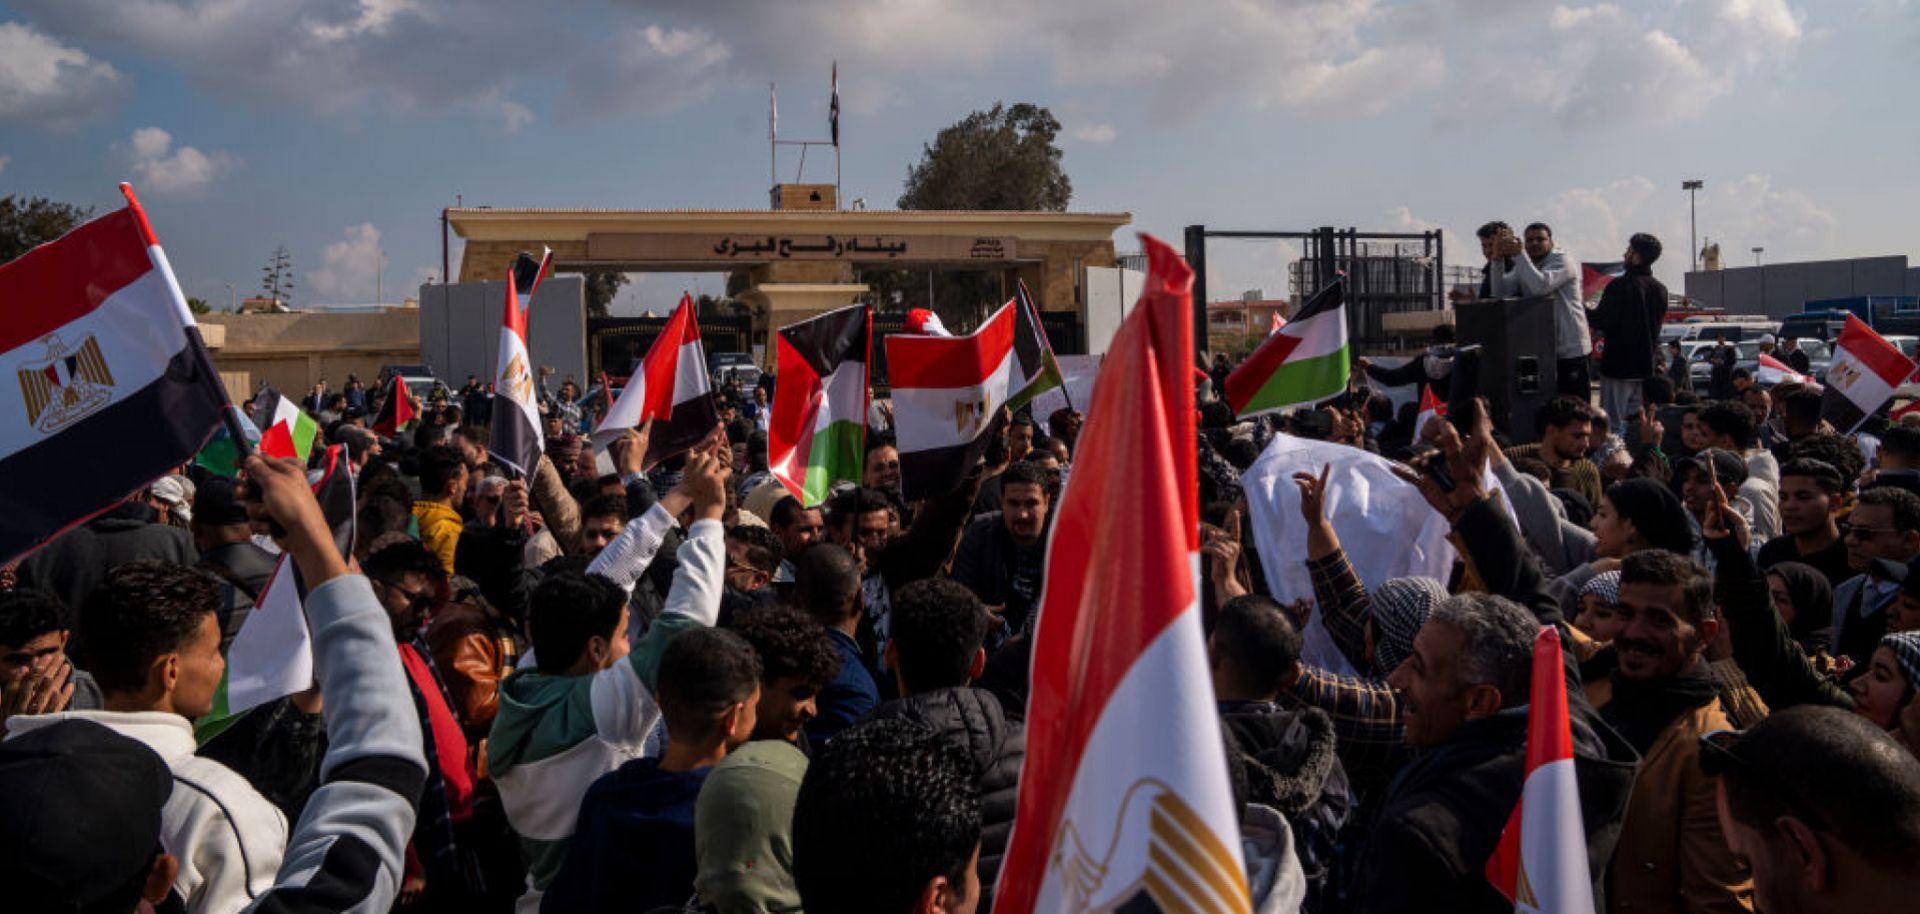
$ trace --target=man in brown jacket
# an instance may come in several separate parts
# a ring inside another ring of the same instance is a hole
[[[1718,697],[1718,683],[1702,654],[1720,625],[1712,605],[1712,579],[1693,559],[1651,548],[1624,558],[1617,607],[1626,624],[1614,643],[1618,663],[1612,675],[1612,696],[1600,714],[1643,755],[1612,865],[1607,907],[1614,912],[1732,912],[1753,910],[1752,879],[1747,866],[1728,847],[1716,810],[1717,779],[1703,774],[1698,762],[1700,739],[1705,733],[1734,728]]]

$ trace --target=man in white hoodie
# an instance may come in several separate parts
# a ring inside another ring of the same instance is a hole
[[[1495,298],[1547,295],[1554,299],[1556,374],[1556,394],[1590,400],[1592,390],[1587,358],[1592,346],[1588,330],[1587,313],[1582,294],[1582,265],[1571,253],[1555,245],[1550,227],[1538,221],[1525,227],[1524,242],[1507,234],[1494,241],[1494,257],[1488,268],[1496,271],[1489,284]]]
[[[81,607],[79,628],[91,669],[104,695],[104,709],[15,718],[7,724],[14,735],[66,720],[89,720],[148,746],[165,761],[176,783],[162,811],[161,846],[180,863],[172,888],[195,914],[228,914],[242,909],[273,886],[288,840],[288,824],[279,810],[237,773],[215,761],[197,756],[192,721],[210,712],[225,668],[217,610],[221,604],[217,580],[202,572],[172,562],[142,561],[119,566]]]

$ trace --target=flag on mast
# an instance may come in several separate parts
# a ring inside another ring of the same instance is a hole
[[[1576,774],[1560,634],[1555,626],[1542,626],[1534,643],[1523,792],[1484,871],[1491,885],[1515,904],[1517,910],[1566,914],[1594,912],[1586,836]]]
[[[1346,279],[1343,274],[1311,296],[1296,315],[1277,332],[1271,334],[1226,380],[1226,399],[1240,418],[1312,405],[1345,392],[1350,372],[1347,323],[1344,305]]]
[[[777,375],[769,427],[769,459],[772,472],[802,504],[811,507],[824,501],[834,481],[860,480],[864,455],[871,334],[871,311],[864,305],[852,305],[780,329],[777,335]]]
[[[832,145],[837,148],[839,144],[839,129],[840,105],[837,76],[837,60],[833,62],[831,82],[832,90],[830,108],[830,131]]]
[[[686,451],[712,434],[719,420],[711,395],[694,302],[690,294],[686,294],[603,420],[590,437],[596,448],[604,449],[628,430],[653,419],[645,464],[650,467],[674,454]]]
[[[1833,356],[1824,378],[1825,386],[1820,415],[1842,434],[1851,434],[1892,397],[1895,390],[1915,372],[1915,364],[1856,316],[1850,314],[1833,348]]]
[[[127,206],[90,221],[0,267],[0,346],[0,355],[20,394],[0,398],[0,493],[0,563],[9,562],[101,512],[196,457],[227,418],[231,405],[168,261],[130,184],[120,184]]]
[[[1059,387],[1065,395],[1064,377],[1039,317],[1039,312],[1024,280],[1016,282],[1013,304],[1015,310],[1013,340],[1014,351],[1017,357],[1013,363],[1007,408],[1016,410],[1040,394]],[[1071,397],[1067,397],[1068,408],[1072,407]]]
[[[1032,650],[1027,745],[1014,825],[998,880],[993,909],[1000,914],[1097,910],[1196,911],[1247,914],[1252,906],[1242,857],[1238,813],[1228,778],[1200,619],[1195,429],[1189,378],[1193,368],[1191,270],[1170,246],[1143,235],[1149,263],[1146,290],[1114,338],[1108,353],[1128,370],[1100,373],[1081,438],[1083,450],[1061,498],[1047,550],[1045,581]],[[1111,507],[1123,503],[1134,507],[1127,524],[1112,523]]]
[[[527,313],[541,280],[550,268],[552,253],[547,247],[538,261],[528,252],[521,252],[510,269],[505,294],[505,306],[496,361],[495,382],[496,404],[504,403],[506,409],[497,409],[492,417],[489,452],[521,477],[531,477],[544,450],[543,432],[535,396],[534,374],[527,342]]]

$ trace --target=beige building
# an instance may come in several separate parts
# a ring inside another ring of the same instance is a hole
[[[395,307],[375,312],[217,312],[198,316],[215,365],[235,403],[243,402],[263,380],[289,396],[303,396],[318,379],[325,378],[331,391],[343,389],[348,374],[355,374],[371,388],[381,365],[420,361],[418,308]]]

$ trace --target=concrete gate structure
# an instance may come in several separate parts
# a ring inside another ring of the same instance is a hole
[[[991,211],[849,211],[832,208],[832,185],[801,195],[790,185],[774,190],[775,203],[789,208],[769,210],[651,210],[458,208],[446,210],[447,225],[466,242],[457,276],[464,282],[501,279],[517,252],[552,247],[555,271],[602,272],[745,272],[750,285],[735,298],[754,308],[756,340],[770,361],[775,350],[768,336],[771,330],[854,302],[870,288],[857,280],[859,270],[940,267],[1002,271],[1007,281],[1025,280],[1043,311],[1073,312],[1086,320],[1085,268],[1114,266],[1113,232],[1131,222],[1131,214]]]

